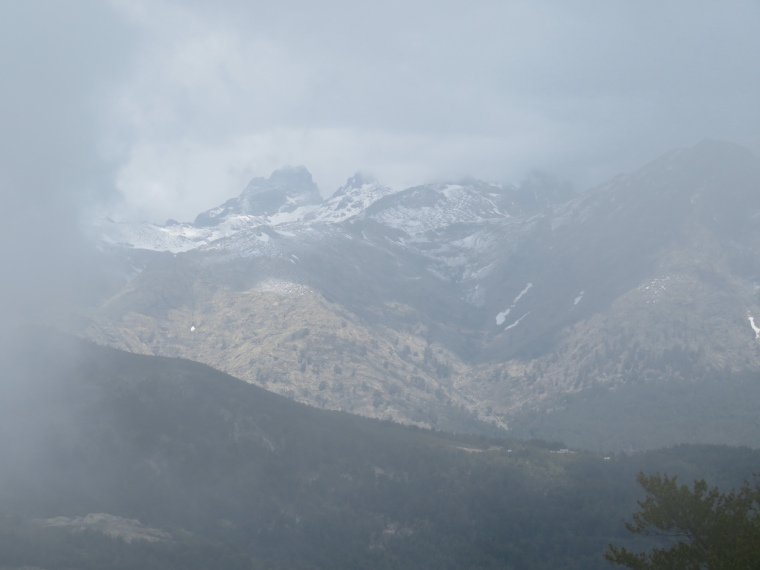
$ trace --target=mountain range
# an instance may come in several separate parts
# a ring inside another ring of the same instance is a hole
[[[760,293],[760,160],[745,148],[709,140],[690,148],[673,151],[638,170],[581,193],[538,174],[517,186],[470,179],[394,190],[358,174],[324,201],[306,168],[287,168],[251,181],[240,195],[186,223],[118,223],[106,218],[88,228],[114,273],[110,292],[84,311],[75,332],[96,342],[139,353],[190,358],[304,403],[426,427],[476,433],[544,437],[596,449],[637,449],[687,442],[759,445]]]

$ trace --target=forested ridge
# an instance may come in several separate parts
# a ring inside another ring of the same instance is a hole
[[[22,338],[4,356],[16,370],[6,381],[6,397],[0,405],[0,446],[6,460],[0,468],[2,514],[0,560],[1,567],[80,568],[490,568],[583,569],[608,567],[603,555],[611,541],[634,550],[647,547],[648,540],[628,535],[623,524],[642,495],[634,480],[638,472],[668,472],[688,480],[701,476],[722,487],[737,486],[760,465],[759,451],[721,446],[684,446],[636,454],[600,454],[568,450],[559,442],[509,440],[447,434],[307,407],[189,361],[133,355],[54,335],[36,335],[33,348]],[[167,538],[152,542],[111,537],[95,531],[45,525],[53,517],[80,517],[89,513],[107,513],[167,532]]]

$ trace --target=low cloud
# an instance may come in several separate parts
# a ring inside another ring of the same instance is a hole
[[[679,1],[651,4],[587,1],[570,5],[560,2],[394,2],[371,6],[339,1],[319,4],[297,1],[265,6],[230,0],[212,5],[199,2],[134,2],[119,3],[121,13],[143,32],[142,48],[131,79],[124,84],[118,114],[129,152],[118,183],[135,215],[189,217],[239,192],[249,175],[265,176],[284,164],[306,164],[326,195],[356,170],[370,171],[387,184],[403,185],[466,174],[512,181],[533,168],[549,169],[583,187],[644,162],[671,148],[693,144],[703,138],[724,138],[758,148],[760,80],[750,72],[759,41],[751,23],[760,15],[756,3],[736,1],[708,6]],[[148,197],[156,197],[153,210]]]
[[[48,69],[20,80],[36,86],[32,98],[23,92],[4,96],[30,102],[3,141],[6,149],[22,139],[22,156],[51,157],[44,175],[64,171],[99,197],[120,194],[121,203],[112,207],[122,217],[153,220],[188,219],[240,192],[250,176],[266,176],[283,165],[305,164],[327,196],[357,170],[373,173],[381,181],[397,187],[466,175],[515,182],[534,168],[548,170],[582,188],[639,165],[672,148],[691,145],[704,138],[726,139],[760,149],[760,79],[752,72],[760,42],[753,25],[760,15],[760,6],[749,0],[697,6],[684,0],[655,4],[591,1],[433,2],[422,0],[367,5],[339,0],[317,3],[294,0],[270,4],[241,1],[114,0],[108,3],[80,2],[64,6],[33,2],[2,5],[5,13],[26,12],[26,19],[17,18],[3,52],[11,69]],[[36,149],[34,134],[49,130],[54,134]],[[11,161],[26,168],[28,160]]]
[[[109,87],[116,79],[116,72],[128,56],[128,34],[111,10],[96,2],[59,3],[31,0],[23,2],[5,2],[0,5],[0,66],[3,71],[3,88],[0,92],[0,194],[3,200],[3,221],[0,225],[0,315],[4,324],[21,317],[27,319],[42,318],[78,292],[86,276],[83,271],[87,264],[79,231],[79,216],[85,204],[112,199],[117,194],[112,179],[117,168],[100,154],[101,122]]]

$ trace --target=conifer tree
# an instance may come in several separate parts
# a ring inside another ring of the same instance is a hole
[[[633,514],[632,522],[626,523],[627,529],[634,534],[661,537],[667,545],[654,548],[650,552],[636,553],[611,545],[604,556],[608,561],[636,570],[760,570],[760,482],[754,486],[746,483],[736,491],[722,493],[716,488],[709,488],[704,480],[695,481],[691,490],[686,484],[679,485],[676,478],[658,474],[650,476],[640,473],[636,479],[648,495],[638,503],[641,510]]]

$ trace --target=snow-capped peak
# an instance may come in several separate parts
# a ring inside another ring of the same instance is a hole
[[[382,185],[361,173],[356,173],[353,177],[349,178],[344,186],[340,188],[315,211],[312,215],[308,217],[308,221],[331,223],[338,223],[362,214],[369,206],[381,198],[394,192],[391,188]]]
[[[221,206],[200,214],[195,221],[195,226],[214,226],[233,215],[255,216],[260,217],[291,213],[300,208],[319,204],[322,200],[318,188],[314,182],[311,175],[304,166],[283,168],[272,173],[269,178],[258,177],[251,180],[240,196],[230,199]]]
[[[367,215],[381,223],[404,231],[410,235],[422,233],[459,223],[473,223],[489,220],[509,218],[516,209],[513,199],[514,195],[514,188],[510,186],[506,187],[472,179],[468,179],[458,183],[436,183],[413,187],[383,198],[367,209]]]
[[[285,236],[361,218],[368,218],[411,236],[456,225],[507,220],[520,209],[515,203],[515,188],[507,185],[497,185],[473,179],[464,180],[459,183],[438,183],[414,187],[398,192],[361,173],[355,174],[328,199],[322,200],[309,172],[303,167],[278,169],[268,178],[254,178],[239,196],[199,215],[193,223],[169,223],[163,226],[148,224],[118,224],[102,222],[95,224],[101,242],[151,250],[181,252],[206,246],[221,239],[250,231],[256,234],[263,227],[275,228]],[[245,236],[237,235],[235,243],[245,243]]]

